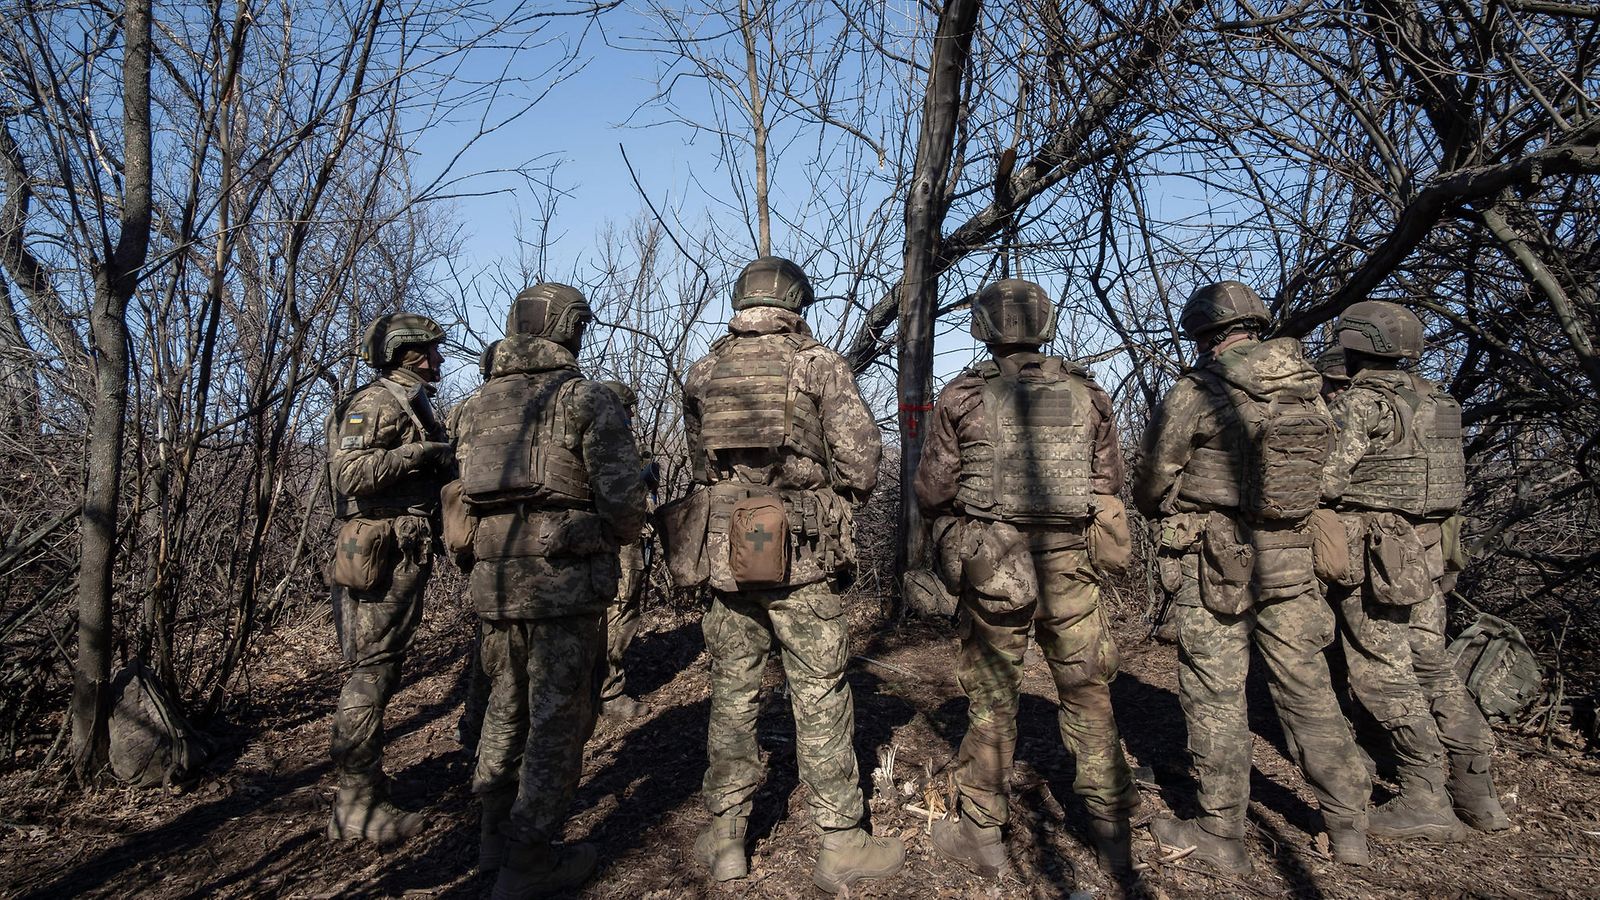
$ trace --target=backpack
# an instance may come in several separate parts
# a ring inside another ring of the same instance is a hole
[[[1503,619],[1484,613],[1448,647],[1456,671],[1486,717],[1490,719],[1513,720],[1542,693],[1542,668],[1518,629]]]
[[[120,780],[140,787],[172,784],[184,781],[194,776],[211,753],[210,746],[189,724],[165,693],[153,672],[137,663],[118,670],[109,687],[115,704],[109,722],[109,759],[113,773]]]

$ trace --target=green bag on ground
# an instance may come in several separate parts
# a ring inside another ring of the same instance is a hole
[[[1448,648],[1458,674],[1486,717],[1492,720],[1513,720],[1542,694],[1542,668],[1518,629],[1502,619],[1484,612]]]

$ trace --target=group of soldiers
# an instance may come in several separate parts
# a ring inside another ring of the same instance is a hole
[[[1457,561],[1463,472],[1459,406],[1404,364],[1422,352],[1421,323],[1401,306],[1371,301],[1350,306],[1335,327],[1343,355],[1317,372],[1292,338],[1261,339],[1271,317],[1255,291],[1231,280],[1196,289],[1179,319],[1198,356],[1155,412],[1132,485],[1136,505],[1155,528],[1162,585],[1171,594],[1180,653],[1179,690],[1199,785],[1197,818],[1152,821],[1156,841],[1233,874],[1251,869],[1243,841],[1251,761],[1244,688],[1253,635],[1290,748],[1317,793],[1333,858],[1356,866],[1368,863],[1367,836],[1460,841],[1466,824],[1487,831],[1509,827],[1490,778],[1491,733],[1445,657],[1442,584]],[[442,328],[422,315],[388,314],[367,328],[362,353],[380,375],[337,409],[329,427],[330,476],[341,526],[331,567],[341,648],[350,667],[334,716],[332,749],[339,785],[327,835],[389,843],[415,834],[423,820],[389,800],[382,770],[383,714],[419,620],[436,548],[465,568],[479,627],[475,664],[487,691],[472,788],[482,805],[479,870],[496,872],[496,898],[543,896],[582,885],[598,865],[593,846],[559,841],[597,717],[637,718],[649,709],[625,693],[620,660],[637,626],[642,534],[654,472],[631,434],[632,390],[582,377],[577,360],[592,312],[576,288],[541,282],[513,299],[504,336],[483,358],[484,383],[442,422],[430,399],[440,376]],[[711,817],[693,851],[716,882],[748,875],[747,822],[764,771],[755,733],[768,655],[779,650],[794,715],[798,772],[820,845],[812,881],[830,894],[903,867],[903,842],[869,833],[856,755],[842,587],[855,569],[854,512],[877,484],[882,439],[844,358],[815,340],[802,315],[815,296],[803,270],[788,259],[760,257],[736,279],[728,331],[685,377],[682,405],[694,489],[657,514],[673,582],[710,589],[703,624],[712,688],[702,797]],[[914,489],[935,536],[938,575],[959,599],[958,680],[969,701],[949,814],[931,827],[938,854],[991,878],[1007,867],[1004,828],[1025,651],[1032,633],[1056,682],[1061,739],[1072,753],[1098,862],[1116,878],[1136,879],[1129,838],[1140,800],[1115,722],[1110,689],[1119,654],[1099,599],[1102,578],[1126,564],[1125,466],[1110,398],[1082,365],[1042,352],[1055,333],[1054,303],[1036,283],[1011,278],[985,287],[972,301],[972,330],[991,356],[950,381],[935,402]],[[1341,636],[1351,694],[1386,728],[1399,769],[1399,796],[1371,810],[1372,773],[1343,713],[1324,653]]]

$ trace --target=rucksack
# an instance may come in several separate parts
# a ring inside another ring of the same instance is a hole
[[[1260,400],[1223,378],[1214,376],[1211,380],[1225,392],[1244,429],[1246,438],[1243,448],[1244,465],[1240,487],[1240,511],[1256,521],[1291,522],[1304,519],[1321,505],[1321,471],[1333,448],[1337,427],[1319,399],[1278,391],[1268,400]]]
[[[162,689],[154,673],[142,665],[134,664],[119,670],[112,680],[111,691],[115,705],[109,721],[109,758],[113,773],[119,780],[138,786],[153,786],[181,782],[193,776],[211,753],[210,746],[189,724]]]
[[[1483,612],[1448,648],[1456,671],[1486,717],[1492,719],[1513,720],[1542,693],[1542,668],[1517,627],[1504,620]]]

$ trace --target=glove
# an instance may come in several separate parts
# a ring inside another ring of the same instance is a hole
[[[408,468],[413,470],[429,467],[441,468],[453,465],[455,458],[452,445],[447,442],[436,442],[430,441],[408,444],[401,447],[394,451],[401,456]]]

